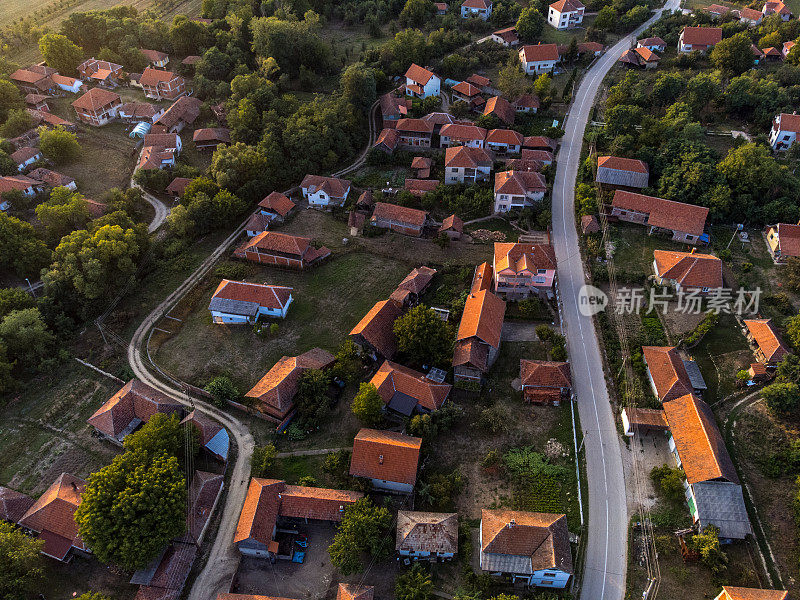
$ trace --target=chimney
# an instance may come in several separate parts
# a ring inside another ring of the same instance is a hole
[[[696,250],[696,247],[692,247],[690,254],[694,254]]]
[[[516,526],[516,522],[515,519],[511,519],[508,524],[508,527],[511,528],[515,527]]]
[[[380,454],[378,460],[379,464],[381,464],[382,465],[384,461],[384,458],[382,454]]]

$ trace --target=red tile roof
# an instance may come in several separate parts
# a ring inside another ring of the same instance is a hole
[[[715,27],[691,27],[687,26],[683,30],[681,38],[684,44],[691,45],[699,45],[712,46],[720,42],[722,38],[722,29]]]
[[[360,335],[372,346],[386,358],[392,358],[397,351],[396,340],[393,330],[394,321],[400,316],[401,311],[397,304],[389,300],[384,300],[376,303],[372,308],[351,331],[349,335]]]
[[[565,362],[558,362],[520,359],[520,371],[521,385],[526,386],[562,388],[567,388],[571,387],[571,382],[569,364]]]
[[[418,295],[421,294],[430,283],[436,273],[435,269],[426,266],[422,266],[413,269],[402,281],[397,288],[410,291]]]
[[[396,547],[397,551],[441,553],[457,553],[458,547],[458,515],[454,513],[439,513],[399,510],[397,516]]]
[[[451,140],[462,141],[484,140],[487,134],[487,130],[477,126],[458,123],[446,124],[441,127],[440,136],[450,138]]]
[[[463,232],[463,222],[457,215],[453,214],[445,218],[439,230],[440,232],[449,231],[453,231],[459,233]]]
[[[169,58],[168,54],[157,50],[146,49],[140,48],[140,51],[150,63],[155,63],[170,59]]]
[[[469,294],[466,300],[456,339],[460,341],[475,337],[495,348],[499,348],[502,328],[506,307],[506,302],[491,292],[485,290]]]
[[[729,586],[723,586],[722,591],[718,597],[719,600],[788,600],[788,591],[765,589],[748,588]]]
[[[525,62],[542,62],[557,61],[559,58],[558,48],[556,44],[540,44],[536,45],[526,45],[520,50],[520,54]]]
[[[494,143],[511,145],[522,146],[524,138],[521,134],[515,131],[507,129],[494,129],[489,131],[485,141],[488,143]]]
[[[300,258],[304,256],[311,246],[311,240],[308,238],[275,232],[271,232],[267,231],[254,237],[244,244],[240,250],[248,250],[253,248],[257,248],[268,253],[271,251],[278,252]]]
[[[496,242],[494,246],[494,268],[497,273],[509,270],[514,273],[525,271],[535,272],[540,269],[551,270],[556,270],[556,262],[554,250],[549,244],[540,244],[505,242]]]
[[[280,503],[278,515],[283,517],[322,520],[337,522],[341,521],[346,507],[352,505],[365,495],[354,491],[329,489],[291,485],[287,484],[279,493]]]
[[[481,526],[481,553],[529,557],[531,562],[531,572],[546,569],[558,569],[567,573],[572,573],[573,567],[566,516],[562,514],[539,513],[499,509],[495,510],[484,509],[482,513]]]
[[[462,96],[471,97],[479,95],[482,92],[479,88],[470,83],[466,81],[462,81],[452,87],[452,91],[456,92],[462,95]]]
[[[389,203],[376,202],[372,218],[373,221],[377,219],[390,220],[405,223],[416,226],[423,226],[427,217],[427,212],[420,210]],[[412,180],[417,182],[422,180]],[[434,180],[438,186],[438,181]],[[433,190],[437,186],[433,186]]]
[[[473,294],[485,290],[490,290],[492,285],[493,270],[492,266],[488,262],[484,262],[476,267],[473,278],[470,291]]]
[[[675,347],[663,346],[644,346],[642,349],[644,358],[659,399],[663,402],[691,393],[693,388],[684,364]]]
[[[17,523],[22,517],[35,503],[33,499],[26,495],[6,487],[0,487],[0,519],[14,523]]]
[[[157,413],[164,413],[171,414],[182,410],[182,405],[168,396],[144,383],[135,379],[130,381],[121,388],[86,421],[107,436],[116,437],[126,429],[135,418],[145,422]]]
[[[350,471],[349,475],[412,485],[416,484],[417,470],[422,439],[393,432],[370,429],[361,429],[354,440]]]
[[[480,88],[486,87],[491,84],[491,80],[488,78],[474,73],[466,79],[467,82],[472,84]]]
[[[475,148],[463,146],[447,147],[445,154],[445,167],[456,168],[466,168],[491,167],[493,163],[491,155],[485,150],[481,148]]]
[[[546,136],[529,136],[524,138],[523,146],[527,149],[529,148],[534,150],[545,150],[551,153],[554,152],[557,146],[557,141]]]
[[[654,255],[658,276],[670,280],[674,280],[684,287],[716,289],[723,287],[722,266],[721,260],[714,256],[706,254],[655,250]]]
[[[657,227],[687,233],[698,236],[704,232],[705,224],[709,210],[709,208],[659,198],[622,190],[617,190],[614,195],[612,205],[617,208],[650,214],[646,224]]]
[[[452,385],[434,382],[426,378],[423,374],[404,366],[387,360],[381,366],[370,381],[374,385],[385,404],[389,403],[397,391],[417,400],[420,406],[429,411],[437,410],[443,405],[449,395]]]
[[[31,159],[37,158],[37,156],[41,157],[41,153],[38,148],[26,147],[22,147],[17,150],[10,155],[11,159],[18,165],[20,165]]]
[[[81,501],[81,497],[86,485],[85,481],[67,473],[63,473],[40,497],[19,520],[19,524],[25,528],[38,532],[45,543],[43,552],[60,560],[65,558],[71,547],[86,549],[78,533],[78,527],[74,519],[74,513]]]
[[[499,96],[495,96],[488,99],[483,112],[484,115],[494,115],[503,122],[510,125],[514,123],[515,117],[515,111],[513,106],[506,99]],[[519,133],[520,142],[521,144],[522,137]]]
[[[143,72],[139,82],[143,85],[155,87],[160,83],[170,82],[171,80],[182,78],[178,74],[173,72],[159,69],[155,69],[150,67],[146,67]]]
[[[404,118],[398,120],[395,127],[396,130],[401,133],[416,133],[431,134],[434,128],[434,124],[428,120],[412,118]]]
[[[435,190],[439,185],[439,181],[435,179],[431,180],[406,178],[404,185],[404,189],[416,196],[422,196]],[[403,220],[409,217],[409,216],[414,217],[413,213],[408,213],[402,217]],[[419,215],[416,215],[416,218],[423,218]],[[417,210],[415,209],[406,209],[409,210]],[[416,211],[425,213],[424,211]]]
[[[745,325],[761,351],[763,352],[766,358],[766,362],[780,362],[790,351],[778,337],[777,332],[771,319],[751,319],[749,320],[744,320]]]
[[[492,4],[491,0],[463,0],[462,7],[472,8],[477,9],[486,9],[491,8]]]
[[[778,127],[780,131],[784,131],[800,133],[800,115],[796,114],[781,113],[779,116],[780,124]]]
[[[220,127],[214,128],[203,128],[194,130],[193,141],[195,143],[211,142],[224,143],[230,143],[231,139],[229,129]]]
[[[223,278],[211,297],[255,303],[262,307],[275,310],[284,308],[291,297],[292,288],[288,287],[228,280]]]
[[[646,164],[641,160],[617,157],[613,156],[600,156],[598,159],[598,168],[601,167],[617,170],[634,172],[644,174],[649,174],[649,170]]]
[[[169,129],[176,125],[181,121],[190,125],[198,118],[202,102],[199,98],[187,96],[182,96],[175,101],[154,123]]]
[[[435,74],[429,70],[412,63],[404,76],[409,79],[422,86],[426,85]]]
[[[637,41],[637,44],[644,46],[667,46],[666,42],[660,37],[649,37]]]
[[[314,175],[306,175],[301,183],[301,188],[308,189],[309,193],[316,193],[316,191],[321,190],[325,192],[330,196],[334,198],[343,198],[351,186],[351,182],[347,180],[333,177],[329,177]]]
[[[188,178],[180,177],[175,177],[166,188],[167,192],[174,194],[178,196],[182,196],[183,195],[188,184],[192,182],[192,179]]]
[[[339,583],[336,600],[373,600],[374,596],[374,587],[347,583]]]
[[[541,192],[546,191],[547,187],[544,178],[540,173],[533,171],[522,171],[508,170],[510,171],[499,172],[495,174],[494,194],[503,194],[523,196],[531,192]]]
[[[558,0],[548,6],[561,13],[566,12],[574,12],[580,9],[586,7],[578,0]]]
[[[97,87],[90,90],[71,103],[75,109],[81,109],[94,112],[111,104],[116,102],[120,102],[120,96],[114,92]]]
[[[274,191],[259,202],[259,207],[274,212],[283,217],[284,217],[295,207],[295,203],[283,194],[275,191]]]

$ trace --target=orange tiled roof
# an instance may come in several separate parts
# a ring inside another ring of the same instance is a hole
[[[90,417],[87,422],[103,433],[112,437],[116,437],[125,430],[132,421],[137,418],[145,422],[149,420],[152,415],[159,412],[168,413],[179,412],[182,408],[181,404],[175,401],[161,392],[138,380],[131,380],[119,390]]]
[[[510,124],[514,123],[515,117],[515,111],[511,104],[506,99],[499,96],[493,96],[486,103],[483,115],[488,115],[493,114],[506,124]],[[522,137],[520,134],[520,140]]]
[[[490,510],[484,509],[482,513],[481,526],[481,549],[483,553],[531,557],[531,571],[556,568],[570,574],[573,569],[566,519],[565,514],[540,513],[506,510]]]
[[[426,211],[405,207],[399,205],[380,202],[376,202],[373,214],[372,220],[381,219],[390,220],[410,224],[416,226],[420,226],[424,225],[428,214]],[[425,180],[413,180],[412,181],[419,182]],[[438,181],[433,180],[438,186]]]
[[[691,484],[720,479],[739,484],[738,476],[726,448],[721,434],[715,422],[711,408],[692,394],[688,394],[664,403],[663,408],[687,481]]]
[[[525,271],[535,272],[541,269],[550,270],[556,270],[556,262],[554,250],[549,244],[540,244],[505,242],[495,242],[494,247],[494,269],[496,273],[507,271],[518,273]]]
[[[633,159],[611,156],[600,156],[598,159],[598,167],[602,167],[617,170],[634,172],[644,174],[649,174],[649,170],[646,164],[642,161],[637,159]]]
[[[393,330],[394,321],[400,316],[401,311],[398,305],[388,299],[376,303],[372,308],[351,331],[349,335],[360,335],[382,355],[387,358],[393,357],[397,350],[396,345],[396,340]]]
[[[180,177],[175,177],[167,187],[165,190],[179,196],[182,196],[188,184],[192,182],[192,179],[188,178]]]
[[[268,231],[252,238],[244,244],[241,250],[247,250],[255,248],[268,252],[272,251],[295,256],[301,258],[303,257],[310,247],[311,240],[308,238],[275,232]]]
[[[495,348],[499,348],[502,328],[506,307],[505,301],[491,292],[485,290],[476,293],[472,293],[467,297],[459,327],[457,337],[458,342],[472,337],[476,337]]]
[[[617,190],[614,195],[612,205],[615,207],[649,214],[648,225],[687,233],[698,236],[703,233],[709,209],[705,207],[678,202],[627,191]]]
[[[709,254],[654,250],[654,257],[657,269],[657,275],[662,278],[675,281],[683,287],[716,289],[723,287],[722,264],[720,259]]]
[[[451,230],[460,233],[463,231],[463,221],[457,215],[453,214],[445,218],[439,230],[441,232]]]
[[[307,188],[310,193],[314,193],[318,190],[322,190],[332,197],[337,198],[343,198],[351,186],[351,182],[347,180],[333,177],[329,177],[314,175],[306,175],[301,183],[301,188]]]
[[[468,77],[466,81],[480,88],[486,87],[491,84],[491,80],[488,78],[474,73]],[[508,29],[513,29],[512,27]]]
[[[395,129],[402,134],[403,132],[416,133],[431,134],[434,128],[434,124],[428,120],[412,118],[402,118],[397,121]]]
[[[507,129],[493,129],[488,132],[486,139],[486,143],[500,143],[510,145],[523,146],[524,138],[521,134],[515,131]]]
[[[441,137],[449,137],[451,140],[462,141],[485,140],[487,133],[486,129],[474,125],[459,123],[449,123],[442,126],[440,133]]]
[[[471,286],[470,292],[473,294],[485,290],[490,290],[492,285],[493,270],[492,266],[488,262],[484,262],[476,267]]]
[[[20,519],[35,503],[33,499],[26,495],[6,487],[0,487],[0,519],[14,523],[17,523]]]
[[[434,76],[433,72],[418,65],[412,63],[405,75],[406,78],[411,80],[421,86],[425,86],[430,80]]]
[[[494,190],[494,194],[503,194],[523,196],[530,192],[541,192],[547,189],[544,177],[539,173],[535,171],[523,171],[509,170],[496,173],[495,177]]]
[[[260,306],[272,309],[283,309],[291,296],[292,288],[288,287],[227,280],[223,279],[213,293],[211,298],[219,298],[256,303]]]
[[[689,45],[699,45],[712,46],[720,42],[722,38],[722,28],[712,27],[690,27],[688,26],[683,29],[682,36],[683,43]]]
[[[755,21],[760,21],[763,17],[763,12],[747,7],[740,8],[740,17],[744,19]]]
[[[493,163],[492,158],[487,151],[481,148],[476,148],[463,146],[447,147],[445,154],[445,167],[456,168],[468,168],[491,167]]]
[[[536,45],[526,45],[520,50],[520,54],[525,62],[542,62],[557,61],[559,58],[558,48],[556,44],[540,44]]]
[[[571,387],[571,382],[569,364],[565,362],[544,361],[521,359],[520,364],[520,369],[521,385],[526,386],[549,387],[557,388]]]
[[[660,346],[644,346],[642,349],[645,362],[656,389],[659,400],[668,401],[692,392],[692,386],[684,365],[675,347]]]
[[[462,96],[471,97],[479,95],[481,93],[480,89],[471,83],[466,81],[462,81],[452,87],[452,91],[456,92],[462,95]]]
[[[788,592],[783,590],[778,590],[762,589],[727,586],[723,586],[722,591],[718,597],[719,600],[788,600]]]
[[[573,12],[586,7],[578,0],[557,0],[557,1],[549,5],[552,8],[561,13],[566,12]]]
[[[800,115],[793,114],[781,113],[779,117],[780,124],[777,128],[781,131],[800,133]]]
[[[394,432],[369,429],[361,429],[354,440],[350,471],[350,475],[404,484],[415,485],[421,445],[421,438],[413,437]]]
[[[285,485],[283,490],[279,492],[279,515],[284,517],[321,520],[336,522],[341,521],[346,507],[353,504],[365,495],[360,492],[292,485]]]
[[[460,366],[469,365],[476,368],[485,373],[489,370],[488,358],[490,346],[477,338],[473,337],[462,340],[457,340],[454,346],[453,366]]]
[[[234,537],[233,542],[237,543],[247,540],[254,540],[267,546],[272,539],[278,515],[279,500],[278,495],[286,484],[280,480],[252,478],[251,480]]]
[[[170,82],[175,79],[180,79],[181,77],[176,73],[168,71],[146,67],[143,72],[140,79],[140,84],[150,86],[156,86],[160,83]]]
[[[443,405],[449,395],[452,385],[434,382],[426,378],[423,374],[402,365],[385,360],[369,383],[374,385],[385,404],[390,403],[396,391],[416,399],[419,405],[429,411],[437,410]]]
[[[259,207],[272,211],[283,217],[284,217],[295,207],[295,203],[285,195],[279,192],[274,191],[259,202]]]
[[[439,186],[439,181],[435,179],[431,180],[423,179],[418,179],[406,178],[404,184],[404,189],[416,196],[422,196],[435,190]],[[413,215],[413,213],[406,212],[408,211],[425,212],[403,207],[398,207],[406,210],[400,211],[392,209],[395,213],[399,215],[402,213],[406,215]]]
[[[426,266],[422,266],[413,269],[403,280],[398,286],[397,289],[407,290],[418,295],[421,294],[431,281],[436,272],[435,269]]]
[[[71,103],[75,109],[81,109],[94,112],[115,102],[120,102],[120,96],[114,92],[100,88],[93,88]]]
[[[340,583],[337,590],[336,600],[373,600],[374,596],[374,587],[347,583]]]
[[[81,549],[86,549],[78,534],[78,528],[74,518],[74,513],[81,501],[81,497],[86,485],[85,481],[67,473],[63,473],[28,510],[19,521],[20,525],[26,528],[40,533],[40,537],[45,540],[44,552],[58,559],[63,559],[72,546]],[[53,553],[55,549],[59,550]]]
[[[753,319],[743,321],[760,349],[764,353],[767,362],[778,362],[784,358],[789,352],[789,350],[778,337],[777,333],[771,319]]]

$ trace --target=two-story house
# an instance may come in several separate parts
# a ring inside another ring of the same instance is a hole
[[[412,64],[405,74],[406,82],[405,86],[407,95],[416,97],[422,99],[432,96],[439,96],[441,79],[430,70],[415,64]]]
[[[490,154],[484,149],[461,146],[447,148],[445,155],[445,184],[466,183],[476,183],[482,181],[488,181],[493,164],[493,160]]]
[[[493,4],[492,0],[464,0],[461,6],[461,17],[464,18],[476,17],[485,21],[491,16],[492,12]]]
[[[463,385],[479,387],[483,381],[483,377],[495,362],[499,353],[501,338],[501,333],[506,307],[505,301],[482,286],[473,286],[473,289],[467,298],[457,334],[453,357],[454,381]]]
[[[537,45],[525,45],[519,51],[519,58],[525,73],[529,75],[538,75],[542,73],[549,73],[553,71],[560,59],[557,44],[539,44]]]
[[[396,122],[395,129],[399,136],[398,144],[401,146],[411,147],[430,148],[435,125],[428,120],[412,118],[403,118]]]
[[[496,172],[494,188],[494,212],[501,213],[513,210],[520,210],[542,200],[547,189],[545,180],[541,173],[533,171],[520,171],[511,170],[497,173]]]
[[[139,81],[146,96],[153,99],[161,100],[165,99],[174,100],[186,94],[186,83],[184,78],[176,73],[168,71],[147,67],[143,72]]]
[[[521,153],[524,136],[517,131],[506,129],[493,129],[488,132],[485,141],[485,146],[489,149],[501,155],[510,154],[517,154]]]
[[[561,30],[576,27],[582,23],[585,9],[585,5],[578,0],[559,0],[549,5],[548,14],[548,24],[557,29]]]
[[[306,175],[301,183],[301,189],[304,198],[308,200],[309,206],[314,207],[324,207],[343,206],[349,193],[351,186],[350,181],[344,179],[314,175]]]
[[[453,146],[467,146],[477,148],[484,148],[487,130],[478,126],[458,123],[448,124],[442,126],[440,133],[440,146],[445,148]]]
[[[723,287],[722,261],[713,255],[691,252],[692,253],[660,250],[654,250],[654,265],[655,280],[658,285],[671,286],[677,290],[686,292],[695,291],[701,294],[709,294],[715,290]]]
[[[76,112],[78,119],[90,125],[97,126],[102,126],[117,118],[117,112],[122,103],[119,95],[114,92],[97,87],[90,90],[71,103]]]
[[[789,114],[785,113],[781,113],[774,118],[769,136],[769,142],[773,150],[777,151],[788,150],[795,141],[800,130],[800,116],[795,113]]]
[[[497,294],[503,294],[507,300],[517,300],[535,296],[548,299],[554,297],[554,288],[556,276],[556,262],[554,250],[550,244],[542,244],[503,242],[496,242],[494,246],[493,268],[494,278],[494,287]]]

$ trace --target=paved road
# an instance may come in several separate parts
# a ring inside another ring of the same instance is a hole
[[[148,227],[148,233],[153,233],[164,223],[171,209],[160,200],[145,190],[131,179],[130,186],[141,190],[144,199],[153,207],[155,212],[152,220]]]
[[[600,85],[605,75],[642,30],[660,16],[660,10],[654,17],[603,54],[584,76],[576,92],[565,126],[565,134],[561,142],[553,191],[553,242],[557,259],[559,288],[564,309],[563,315],[572,367],[573,387],[577,400],[581,424],[585,437],[589,503],[586,557],[580,597],[585,600],[622,600],[625,590],[628,520],[625,481],[621,456],[621,448],[604,378],[603,363],[592,318],[581,315],[578,309],[578,296],[585,279],[575,224],[574,191],[585,128]],[[666,9],[678,8],[679,0],[668,0]]]

